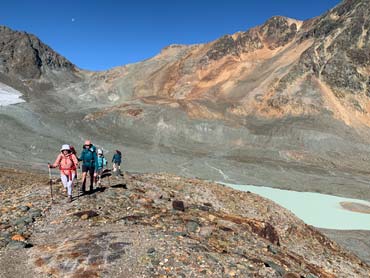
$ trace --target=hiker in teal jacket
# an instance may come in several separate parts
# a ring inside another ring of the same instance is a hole
[[[86,182],[86,178],[87,172],[89,172],[90,180],[90,192],[94,191],[93,190],[93,185],[95,176],[96,178],[97,166],[97,157],[96,150],[95,146],[93,146],[90,140],[86,140],[84,144],[83,149],[80,156],[79,161],[82,161],[82,192],[86,194],[86,188],[85,186]]]
[[[106,158],[105,158],[102,150],[100,149],[98,149],[97,152],[97,158],[96,162],[97,166],[97,171],[96,169],[97,176],[95,180],[96,186],[100,185],[99,186],[101,189],[101,181],[102,175],[107,164],[107,162]]]

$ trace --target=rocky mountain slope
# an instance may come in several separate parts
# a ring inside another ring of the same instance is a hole
[[[0,88],[11,87],[22,93],[26,102],[8,106],[0,106],[0,165],[34,169],[46,173],[46,163],[54,159],[61,145],[68,142],[78,148],[87,137],[110,157],[115,149],[122,149],[124,156],[123,169],[140,172],[170,172],[183,176],[225,181],[231,183],[248,183],[304,191],[311,191],[370,200],[369,182],[370,156],[369,140],[370,46],[369,18],[370,2],[366,0],[346,0],[325,14],[304,22],[280,16],[273,17],[260,26],[223,37],[207,44],[191,45],[171,45],[151,59],[101,72],[92,72],[80,69],[45,45],[34,35],[0,26]],[[49,206],[46,179],[32,174],[1,170],[1,228],[0,255],[2,276],[20,277],[31,272],[35,276],[120,277],[121,273],[150,277],[178,273],[195,277],[231,277],[235,276],[278,277],[368,277],[368,267],[310,227],[305,225],[283,209],[252,194],[242,194],[207,182],[164,174],[129,175],[122,181],[107,189],[74,201],[71,205],[64,204],[64,199],[57,194],[58,205]],[[363,261],[369,262],[367,234],[351,231],[339,235],[334,231],[323,231],[348,248],[348,241]],[[184,200],[185,212],[172,210],[172,200]]]
[[[252,193],[242,193],[220,185],[196,179],[188,179],[166,174],[127,174],[122,178],[103,179],[103,188],[90,195],[75,197],[73,203],[67,203],[66,198],[62,196],[60,183],[54,181],[54,203],[50,203],[48,177],[11,169],[0,169],[1,198],[4,202],[1,207],[0,258],[1,266],[0,277],[190,277],[303,277],[307,278],[322,277],[368,277],[370,267],[309,226],[281,207]]]
[[[23,91],[26,98],[28,93],[32,93],[33,91],[48,90],[52,89],[56,85],[79,80],[76,67],[69,61],[54,51],[49,47],[41,42],[36,36],[24,32],[14,31],[4,26],[0,26],[0,81]]]
[[[191,117],[235,121],[250,115],[271,118],[317,115],[328,113],[349,125],[359,122],[367,125],[367,96],[370,90],[369,75],[369,1],[345,1],[322,16],[303,22],[279,16],[271,18],[264,24],[243,32],[225,36],[213,42],[202,45],[187,46],[173,45],[163,50],[161,54],[145,62],[116,69],[98,76],[110,87],[99,87],[100,94],[114,94],[118,98],[138,98],[149,103],[167,104],[172,107],[182,107]]]
[[[27,102],[14,106],[0,107],[0,120],[2,128],[0,162],[7,165],[21,165],[41,169],[52,159],[61,144],[68,143],[78,146],[87,138],[106,150],[108,157],[115,148],[124,149],[126,169],[144,172],[166,171],[192,177],[196,176],[235,183],[249,183],[333,194],[370,200],[368,177],[370,165],[368,100],[369,82],[369,2],[364,0],[346,0],[323,15],[304,22],[279,16],[273,17],[260,26],[231,35],[227,35],[210,43],[189,46],[171,45],[151,59],[101,72],[89,72],[77,68],[29,34],[1,28],[1,82],[18,89],[23,93]]]

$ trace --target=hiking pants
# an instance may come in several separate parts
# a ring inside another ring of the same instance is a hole
[[[61,174],[61,180],[63,184],[64,188],[67,188],[68,196],[71,196],[72,194],[72,188],[73,182],[75,175],[75,173],[72,173],[71,176],[72,178],[70,179],[68,175]]]
[[[117,176],[120,175],[120,164],[118,163],[113,163],[113,173],[114,171]]]
[[[82,165],[82,174],[86,173],[85,179],[83,179],[82,184],[82,190],[84,191],[86,187],[85,188],[86,182],[88,175],[90,176],[90,189],[92,189],[93,188],[94,178],[95,167],[91,166]]]

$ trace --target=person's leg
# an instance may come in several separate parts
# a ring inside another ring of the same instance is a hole
[[[86,191],[86,181],[87,169],[88,171],[87,167],[83,166],[82,167],[82,187],[81,189],[84,194]]]
[[[102,178],[104,171],[104,169],[101,169],[101,170],[98,177],[99,181],[99,186],[102,187],[101,182],[102,184]]]
[[[73,184],[73,182],[75,175],[73,172],[71,177],[73,177],[69,180],[68,180],[67,184],[68,196],[72,196]]]
[[[90,189],[91,193],[93,191],[94,175],[94,167],[90,167],[89,171],[90,175]]]
[[[119,168],[117,167],[119,167],[118,163],[115,163],[114,166],[114,170],[115,176],[118,176],[119,174]]]
[[[96,177],[94,178],[95,186],[96,187],[98,187],[99,177],[99,168],[96,172]]]
[[[96,187],[100,186],[101,178],[101,174],[103,169],[101,168],[96,171],[96,176],[94,180],[95,181],[95,185]]]
[[[68,181],[68,177],[66,175],[62,174],[61,175],[61,180],[64,188],[67,188],[68,184],[67,186]]]

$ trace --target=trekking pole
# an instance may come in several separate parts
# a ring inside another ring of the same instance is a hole
[[[48,163],[49,179],[50,189],[51,201],[53,204],[53,196],[52,185],[52,181],[51,172],[50,163]]]

